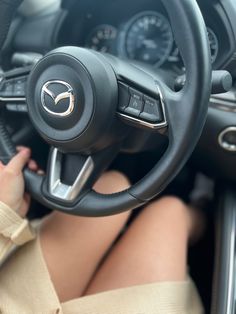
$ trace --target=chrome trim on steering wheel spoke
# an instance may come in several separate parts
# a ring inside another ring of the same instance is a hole
[[[128,121],[135,122],[133,123],[139,124],[143,126],[151,129],[155,129],[156,130],[161,129],[168,126],[167,121],[166,122],[162,122],[157,124],[153,124],[140,119],[135,118],[125,114],[119,113],[118,114],[118,115]]]
[[[77,177],[72,186],[68,185],[61,182],[62,154],[55,148],[52,153],[51,158],[50,164],[49,181],[49,191],[52,196],[64,201],[70,201],[70,202],[74,201],[79,194],[81,192],[94,169],[94,163],[92,158],[88,157]]]
[[[7,103],[16,102],[26,102],[26,98],[24,97],[0,97],[0,101]]]

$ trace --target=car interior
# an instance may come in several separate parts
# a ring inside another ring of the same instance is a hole
[[[40,177],[26,169],[24,173],[27,189],[34,199],[29,218],[34,219],[44,216],[54,209],[74,215],[97,217],[115,214],[130,209],[135,209],[132,220],[146,203],[163,195],[176,195],[189,204],[194,186],[198,184],[208,199],[204,211],[207,217],[207,227],[203,238],[189,250],[189,270],[197,286],[207,313],[232,314],[236,312],[236,166],[236,0],[138,0],[134,1],[114,0],[27,0],[22,1],[15,0],[7,14],[0,0],[0,154],[6,163],[15,152],[16,146],[23,145],[31,148],[35,159],[46,174]],[[106,169],[114,169],[125,173],[132,182],[131,189],[118,194],[106,196],[94,192],[91,187]]]

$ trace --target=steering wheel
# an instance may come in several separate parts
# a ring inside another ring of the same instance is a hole
[[[199,140],[206,118],[211,88],[211,60],[206,27],[196,0],[161,0],[169,16],[174,36],[184,61],[186,72],[186,84],[180,92],[173,92],[158,75],[149,70],[112,56],[76,47],[64,47],[51,51],[41,60],[36,65],[27,76],[27,94],[21,99],[27,101],[28,113],[33,125],[45,141],[52,146],[49,158],[47,175],[40,176],[25,169],[24,173],[27,189],[34,198],[46,206],[69,214],[85,216],[103,216],[116,214],[127,210],[134,209],[148,202],[160,193],[173,179],[184,165]],[[127,133],[132,128],[144,128],[152,132],[165,132],[169,139],[169,145],[163,156],[146,176],[127,190],[113,195],[101,195],[92,190],[93,184],[118,152]],[[21,0],[0,0],[0,47],[2,47],[12,17]],[[1,117],[0,126],[0,151],[10,159],[16,150],[6,129],[5,122]],[[10,101],[6,96],[5,102]]]

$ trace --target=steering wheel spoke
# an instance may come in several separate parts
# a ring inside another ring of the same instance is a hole
[[[166,119],[168,127],[168,136],[169,138],[173,138],[175,140],[178,136],[178,132],[184,129],[186,124],[188,120],[187,117],[190,113],[186,103],[185,100],[185,94],[184,90],[182,90],[178,92],[176,92],[170,89],[165,83],[161,82],[159,82],[162,98],[165,107]]]
[[[5,106],[8,111],[14,112],[25,113],[27,112],[26,97],[26,90],[27,82],[31,67],[26,67],[18,69],[12,71],[6,72],[0,77],[0,103]]]
[[[117,114],[122,121],[136,128],[146,129],[153,132],[167,133],[166,130],[172,133],[179,128],[180,123],[184,123],[183,119],[188,110],[185,106],[185,89],[178,92],[171,90],[159,76],[151,70],[141,66],[137,67],[133,65],[122,62],[110,56],[106,56],[111,63],[118,77],[118,89],[119,93]]]
[[[132,64],[116,58],[110,55],[103,55],[111,65],[115,72],[118,80],[118,101],[117,114],[123,122],[137,128],[145,129],[153,132],[168,133],[170,137],[177,135],[178,130],[183,128],[184,123],[188,120],[191,113],[192,107],[188,105],[189,99],[191,96],[188,92],[189,86],[187,83],[181,91],[176,92],[169,87],[158,74],[148,67],[138,64]]]
[[[137,88],[134,88],[122,82],[118,82],[119,90],[119,100],[118,111],[117,113],[121,120],[135,127],[148,129],[154,131],[159,131],[165,129],[168,125],[166,117],[166,110],[164,100],[160,89],[158,85],[155,86],[155,89],[152,94],[143,91]]]
[[[72,172],[75,174],[75,177],[71,183],[67,183],[62,179],[63,171],[62,166],[63,168],[63,160],[68,163],[63,156],[63,154],[58,151],[55,147],[51,152],[50,157],[49,175],[48,182],[49,193],[54,197],[60,199],[64,201],[74,201],[81,192],[85,186],[95,167],[93,159],[91,156],[86,157],[84,156],[74,156],[74,158],[69,158],[74,164],[77,159],[77,169],[73,168]],[[71,157],[70,155],[66,157]]]
[[[106,54],[103,56],[111,65],[116,75],[118,88],[118,99],[117,114],[122,121],[136,128],[143,128],[157,132],[162,131],[167,128],[166,110],[163,96],[159,85],[155,80],[155,74],[143,65],[138,65],[127,62]]]
[[[92,155],[72,154],[64,154],[57,149],[53,147],[50,152],[47,173],[48,174],[43,187],[44,195],[46,198],[53,199],[60,202],[72,204],[80,199],[86,192],[91,191],[93,186],[101,174],[109,165],[117,154],[119,149],[117,147],[111,147],[102,151]]]

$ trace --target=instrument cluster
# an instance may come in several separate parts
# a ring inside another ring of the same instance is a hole
[[[149,64],[155,68],[163,67],[172,70],[178,74],[184,73],[184,65],[179,51],[175,42],[170,24],[167,16],[160,12],[151,10],[149,11],[143,11],[136,14],[120,25],[104,24],[97,25],[90,30],[87,37],[85,39],[84,46],[101,52],[110,53],[117,56],[128,59]],[[209,45],[210,44],[212,59],[212,63],[216,62],[219,52],[219,41],[215,32],[208,26]]]

